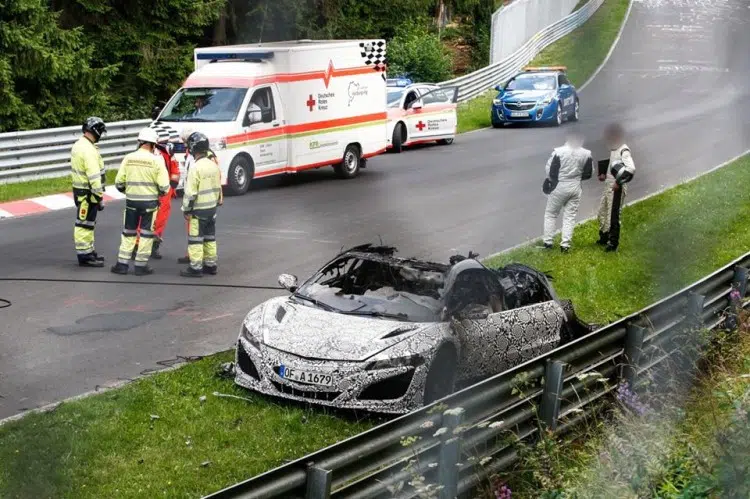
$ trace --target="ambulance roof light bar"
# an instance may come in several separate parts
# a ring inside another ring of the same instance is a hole
[[[264,60],[273,58],[274,53],[271,51],[260,52],[256,51],[250,52],[239,51],[235,52],[224,52],[220,53],[200,52],[196,54],[196,60],[207,60],[211,62],[226,61],[239,61]]]
[[[407,78],[393,78],[391,79],[387,79],[387,83],[386,81],[388,87],[406,87],[414,83],[413,82],[412,80]]]
[[[527,66],[522,69],[526,72],[557,71],[561,71],[566,72],[568,67],[564,66],[549,66],[541,67]]]

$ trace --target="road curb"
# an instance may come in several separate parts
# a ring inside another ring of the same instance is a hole
[[[67,193],[56,194],[0,203],[0,219],[24,217],[29,215],[40,214],[66,209],[75,208],[72,191]],[[111,201],[124,199],[125,195],[116,190],[115,186],[106,186],[104,197],[104,201]]]

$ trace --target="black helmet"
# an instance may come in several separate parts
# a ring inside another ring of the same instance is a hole
[[[107,132],[105,122],[101,118],[97,117],[88,117],[83,124],[82,129],[83,133],[88,132],[92,134],[97,142],[100,140],[102,135]]]
[[[208,152],[209,148],[209,140],[206,135],[200,132],[194,132],[188,137],[187,142],[187,148],[191,155],[204,154]]]

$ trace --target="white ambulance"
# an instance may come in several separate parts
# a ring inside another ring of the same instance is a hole
[[[184,146],[179,140],[180,133],[186,128],[206,134],[219,160],[223,183],[230,194],[244,194],[248,189],[252,179],[280,174],[288,174],[332,165],[341,178],[353,178],[365,164],[366,159],[384,152],[387,146],[387,128],[385,46],[384,40],[334,41],[303,41],[202,48],[194,50],[195,70],[163,108],[154,110],[152,127],[161,135],[168,135],[174,142],[184,176]]]

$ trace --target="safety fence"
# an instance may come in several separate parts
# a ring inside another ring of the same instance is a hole
[[[315,498],[342,497],[359,499],[389,497],[407,498],[424,497],[425,488],[439,489],[440,499],[453,499],[487,483],[492,475],[509,467],[518,457],[509,432],[521,439],[533,439],[543,427],[560,434],[588,419],[622,380],[634,386],[638,375],[656,368],[686,344],[686,332],[714,329],[722,325],[730,308],[732,291],[736,289],[742,301],[747,296],[749,254],[683,290],[643,310],[506,372],[465,389],[421,409],[388,422],[356,436],[213,494],[207,498]]]
[[[0,134],[0,184],[63,176],[69,173],[69,161],[70,149],[81,133],[80,126],[66,127]],[[507,80],[527,64],[544,48],[581,26],[602,4],[605,0],[591,0],[580,9],[540,31],[511,55],[498,62],[470,74],[441,83],[440,86],[459,86],[458,101],[463,102],[478,96],[497,84]],[[124,156],[133,149],[138,131],[149,124],[150,120],[139,120],[108,123],[108,133],[98,144],[107,169],[116,168]],[[547,2],[551,6],[555,2]]]

